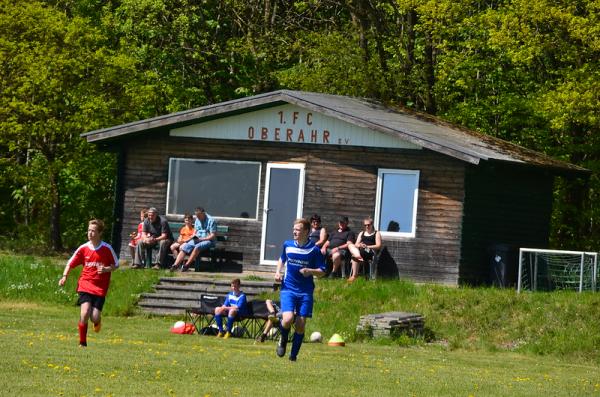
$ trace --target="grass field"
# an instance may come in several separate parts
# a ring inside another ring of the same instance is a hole
[[[505,353],[448,351],[435,347],[404,347],[354,343],[342,348],[306,343],[296,364],[275,356],[273,342],[259,344],[247,339],[222,340],[207,336],[169,334],[168,330],[173,321],[164,318],[126,317],[105,317],[102,333],[90,335],[88,349],[78,348],[76,327],[77,309],[73,307],[61,307],[4,301],[0,303],[0,344],[2,348],[0,387],[3,395],[89,396],[178,395],[222,396],[226,395],[257,396],[269,395],[326,396],[368,395],[373,396],[413,395],[418,396],[567,396],[600,395],[600,369],[597,365],[569,363],[554,357]]]
[[[177,318],[149,317],[136,312],[135,303],[139,293],[147,291],[162,272],[121,270],[115,274],[105,309],[102,333],[90,332],[87,349],[78,348],[77,329],[78,308],[74,304],[75,274],[64,290],[55,286],[65,260],[0,254],[0,339],[1,353],[0,395],[81,396],[227,395],[256,396],[272,395],[323,396],[367,395],[372,396],[600,396],[599,323],[600,294],[552,293],[518,295],[509,290],[458,288],[414,284],[403,281],[358,282],[350,286],[338,280],[319,280],[316,294],[315,318],[310,321],[308,332],[319,329],[327,339],[334,331],[344,335],[348,343],[342,348],[305,342],[296,364],[276,357],[274,342],[259,344],[247,339],[222,340],[206,336],[169,334],[169,328]],[[359,315],[391,310],[415,311],[425,315],[428,332],[425,337],[369,340],[354,332]]]

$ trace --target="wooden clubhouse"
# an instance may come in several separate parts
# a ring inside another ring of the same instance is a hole
[[[129,232],[137,228],[140,207],[154,206],[171,221],[181,221],[184,214],[201,205],[221,224],[228,226],[228,240],[220,243],[226,250],[236,253],[240,265],[247,270],[273,270],[284,239],[291,239],[291,220],[319,213],[327,230],[333,230],[340,215],[349,216],[351,228],[358,232],[364,217],[372,217],[389,253],[387,266],[397,276],[423,282],[434,282],[453,285],[486,283],[489,277],[490,247],[501,244],[523,247],[547,247],[555,175],[577,177],[587,174],[587,170],[501,140],[451,125],[434,118],[402,109],[391,109],[370,100],[317,93],[281,90],[89,132],[82,135],[89,142],[119,154],[113,244],[123,258],[129,257],[127,246]]]

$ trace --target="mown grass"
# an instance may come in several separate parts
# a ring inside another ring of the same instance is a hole
[[[479,288],[451,288],[433,285],[417,285],[404,281],[356,282],[350,286],[341,280],[317,280],[315,315],[308,324],[308,332],[320,330],[326,339],[334,333],[341,333],[348,342],[345,348],[333,348],[323,344],[305,344],[297,364],[274,356],[274,343],[257,344],[248,339],[220,340],[209,337],[172,335],[168,331],[175,318],[140,315],[134,307],[140,293],[149,290],[164,272],[121,270],[115,273],[103,315],[103,331],[99,334],[90,333],[88,349],[77,348],[77,317],[75,286],[78,274],[73,273],[64,289],[56,285],[67,258],[46,258],[0,254],[0,344],[3,350],[0,389],[6,395],[137,395],[233,395],[252,396],[289,393],[300,396],[326,395],[331,396],[362,395],[469,396],[544,395],[563,396],[600,394],[599,325],[599,294],[556,293],[518,294],[510,290]],[[370,340],[354,331],[360,315],[386,311],[407,311],[425,314],[427,331],[422,337]]]
[[[237,395],[243,396],[285,395],[308,396],[532,396],[540,395],[567,396],[599,395],[600,391],[599,367],[593,364],[573,363],[555,357],[527,355],[514,353],[453,351],[432,347],[378,346],[374,344],[350,343],[344,348],[307,343],[303,347],[297,363],[275,357],[275,344],[271,342],[260,344],[247,339],[224,340],[206,336],[169,334],[168,330],[172,322],[169,318],[134,316],[105,316],[101,334],[90,333],[87,349],[77,348],[76,311],[74,307],[3,300],[0,304],[0,344],[3,348],[0,387],[3,395],[84,396],[179,396],[188,395],[211,396]]]
[[[315,295],[315,314],[308,324],[307,332],[318,330],[326,337],[338,332],[350,342],[405,345],[426,345],[435,344],[451,350],[486,351],[511,351],[544,355],[553,355],[575,360],[600,362],[600,313],[600,294],[588,292],[581,294],[574,292],[532,293],[517,294],[514,290],[490,288],[453,288],[436,285],[418,285],[402,280],[369,282],[361,279],[350,286],[342,280],[319,279]],[[0,254],[0,299],[9,299],[14,301],[74,305],[76,298],[75,288],[79,270],[72,273],[65,288],[58,288],[57,283],[67,258],[54,258]],[[355,331],[360,315],[401,310],[423,314],[426,319],[426,332],[419,338],[404,337],[371,341]],[[115,273],[103,315],[110,316],[129,316],[137,314],[136,303],[140,293],[152,290],[151,286],[169,272],[137,271],[125,268]]]

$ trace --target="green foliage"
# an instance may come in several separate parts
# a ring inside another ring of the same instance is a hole
[[[348,343],[369,342],[369,338],[356,332],[356,326],[361,315],[397,311],[412,312],[424,315],[426,328],[424,334],[415,338],[405,335],[373,340],[376,345],[403,346],[440,346],[450,350],[489,351],[510,351],[600,361],[600,335],[590,331],[600,327],[600,317],[597,309],[600,305],[600,294],[567,292],[518,294],[513,290],[486,288],[453,288],[431,285],[417,285],[404,281],[388,281],[366,282],[361,279],[350,285],[341,280],[319,280],[315,294],[314,317],[307,324],[307,335],[317,330],[327,337],[335,333],[342,335]],[[64,288],[58,288],[58,281],[68,258],[45,258],[4,254],[0,255],[0,300],[43,303],[70,307],[77,301],[76,288],[80,267],[72,271]],[[136,304],[140,294],[150,290],[163,273],[122,268],[113,273],[104,315],[128,316],[137,313]],[[278,293],[269,296],[278,300]]]
[[[0,234],[20,237],[43,232],[42,240],[55,248],[76,243],[84,218],[99,216],[109,221],[111,189],[114,177],[114,159],[109,155],[99,154],[79,137],[81,132],[276,89],[280,87],[357,96],[365,96],[435,114],[454,122],[588,168],[594,172],[587,183],[565,179],[556,184],[551,246],[593,250],[600,238],[597,206],[600,164],[599,120],[600,86],[600,19],[596,0],[497,0],[475,1],[388,0],[365,2],[298,1],[132,0],[101,2],[92,0],[0,1],[0,195],[11,198],[0,203]]]
[[[0,301],[8,299],[20,302],[33,302],[71,306],[77,302],[77,281],[81,271],[81,267],[72,270],[65,286],[59,287],[58,282],[68,259],[55,257],[51,258],[28,256],[15,256],[4,253],[0,255]],[[159,274],[155,272],[139,272],[129,269],[119,269],[111,275],[111,284],[104,314],[125,316],[136,313],[136,304],[140,294],[151,289],[151,286],[158,282]]]

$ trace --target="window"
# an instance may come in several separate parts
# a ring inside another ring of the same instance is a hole
[[[419,178],[419,171],[411,170],[380,169],[378,173],[377,193],[375,213],[375,223],[378,230],[380,230],[383,236],[414,237],[416,228],[416,215],[418,194]]]
[[[192,213],[197,206],[201,206],[205,208],[208,214],[218,217],[257,219],[259,186],[260,180],[261,166],[260,162],[246,162],[186,159],[170,158],[167,197],[167,215],[180,215],[188,212]]]

